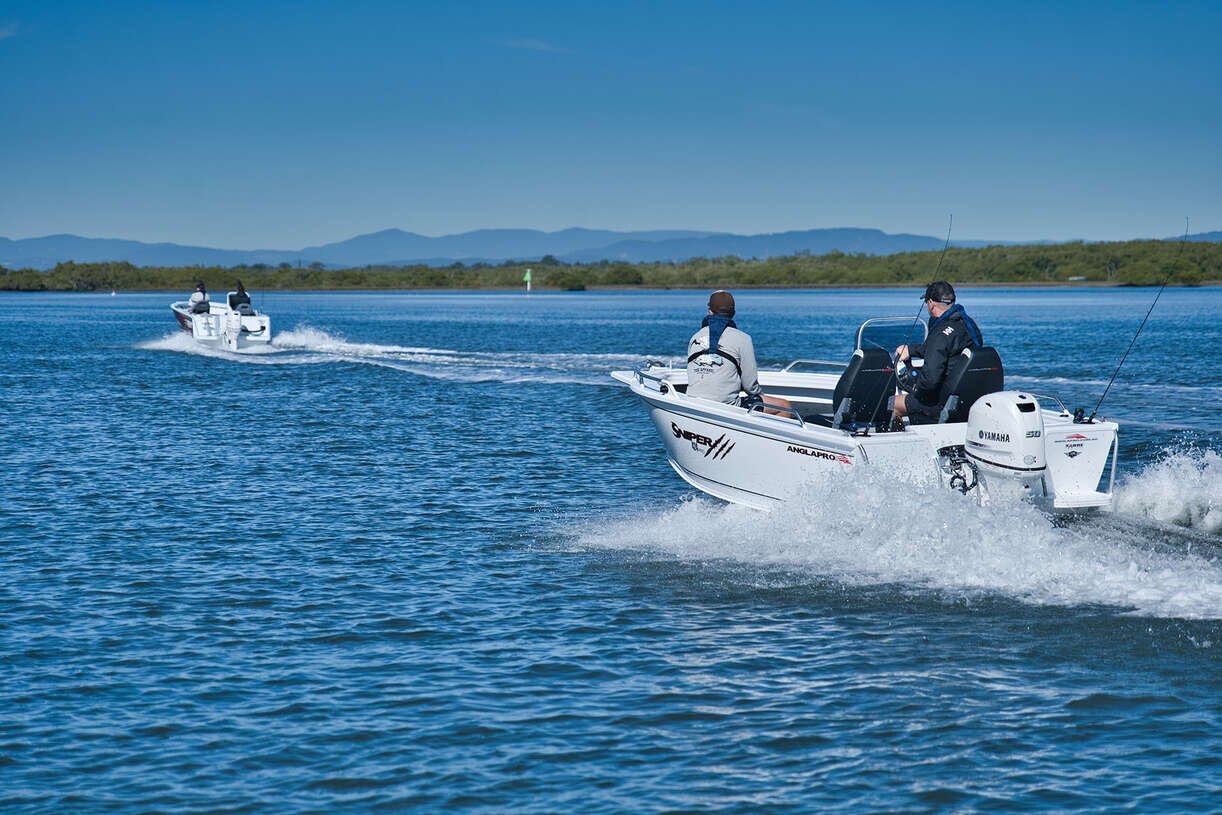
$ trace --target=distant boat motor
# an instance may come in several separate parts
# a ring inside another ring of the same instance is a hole
[[[965,455],[975,465],[988,494],[998,496],[1007,494],[1039,499],[1045,497],[1044,477],[1047,467],[1043,420],[1038,402],[1032,395],[1014,391],[1003,391],[982,396],[970,409],[965,440]]]
[[[239,342],[242,332],[242,315],[235,311],[230,311],[225,315],[224,338],[224,343],[227,350],[236,351],[239,349]]]

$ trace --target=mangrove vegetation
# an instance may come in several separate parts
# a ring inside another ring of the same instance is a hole
[[[536,288],[571,290],[602,287],[696,288],[924,285],[934,277],[942,252],[933,251],[879,256],[838,253],[751,259],[728,257],[657,263],[603,262],[571,265],[549,256],[537,261],[443,266],[410,265],[328,269],[317,263],[302,267],[290,264],[225,267],[143,267],[124,262],[85,263],[63,262],[48,271],[0,268],[0,291],[176,291],[188,293],[199,280],[216,290],[224,290],[240,277],[248,288],[260,290],[455,289],[520,288],[528,268]],[[1043,285],[1073,284],[1156,285],[1168,280],[1172,285],[1193,285],[1222,280],[1222,243],[1145,241],[997,246],[947,251],[936,276],[957,283]]]

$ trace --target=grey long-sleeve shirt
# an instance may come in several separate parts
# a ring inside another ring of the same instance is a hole
[[[688,363],[688,385],[687,394],[728,404],[736,404],[740,390],[750,395],[760,394],[757,365],[751,336],[733,327],[726,327],[718,343],[719,350],[737,360],[741,369],[741,375],[732,362],[720,354],[703,353]],[[703,327],[691,337],[688,346],[688,357],[709,348],[709,327]]]

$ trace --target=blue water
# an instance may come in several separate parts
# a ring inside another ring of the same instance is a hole
[[[0,295],[0,811],[24,813],[315,812],[1207,812],[1222,808],[1222,424],[1219,420],[1222,289],[1167,290],[1101,412],[1123,423],[1118,511],[1093,520],[1056,524],[1028,506],[979,507],[952,493],[922,494],[864,472],[766,516],[696,495],[672,473],[641,405],[605,375],[644,356],[677,357],[703,313],[704,292],[263,294],[255,304],[272,314],[276,345],[260,355],[203,351],[175,329],[165,294]],[[1092,409],[1154,291],[964,290],[960,298],[1004,356],[1011,383]],[[854,326],[868,315],[918,313],[915,291],[740,291],[738,323],[752,334],[764,365],[810,356],[848,358]]]

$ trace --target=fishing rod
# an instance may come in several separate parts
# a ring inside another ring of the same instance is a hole
[[[933,276],[936,281],[937,276],[947,251],[951,235],[951,231],[953,226],[953,213],[948,214],[948,228],[946,240]]]
[[[889,391],[893,391],[892,381],[897,381],[899,360],[895,360],[892,372],[887,384],[883,389],[873,411],[869,416],[873,417],[877,415]],[[953,212],[948,217],[948,227],[946,239],[933,276],[935,281],[948,249],[953,225]],[[911,325],[904,346],[909,345],[921,318],[921,314],[925,307],[925,301],[923,300]],[[865,432],[861,435],[869,435],[869,424]]]
[[[1160,286],[1152,303],[1115,370],[1096,406],[1087,419],[1081,419],[1082,408],[1075,417],[1075,421],[1087,423],[1092,423],[1095,419],[1101,406],[1117,376],[1127,358],[1166,286],[1174,273],[1176,264],[1182,255],[1187,238],[1189,226],[1189,218],[1185,218],[1185,232],[1181,239],[1179,248],[1175,257],[1169,265],[1169,269]]]

